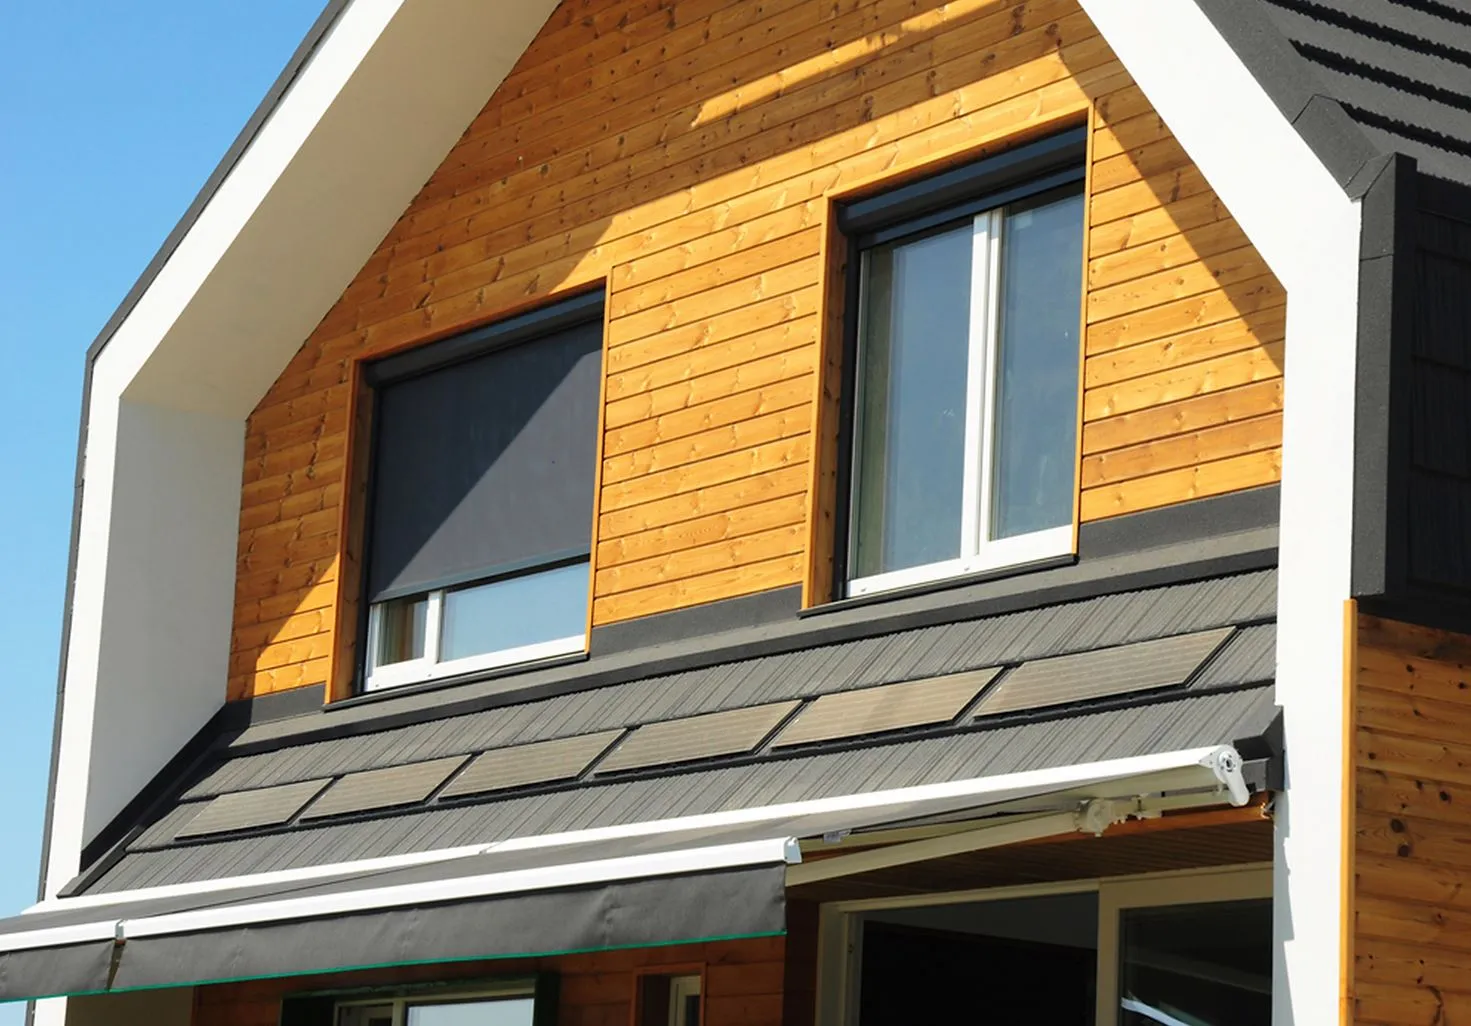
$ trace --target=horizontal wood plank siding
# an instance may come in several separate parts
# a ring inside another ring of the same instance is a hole
[[[339,634],[355,619],[338,615],[338,552],[354,361],[445,335],[554,296],[606,281],[609,302],[592,622],[596,625],[802,582],[809,562],[814,454],[831,450],[813,431],[823,354],[824,236],[829,194],[923,170],[1093,115],[1081,512],[1089,520],[1277,479],[1283,292],[1073,0],[604,0],[566,0],[248,420],[229,696],[237,699],[327,681]]]
[[[1471,638],[1364,616],[1359,621],[1356,687],[1353,990],[1356,1022],[1368,1024],[1429,1024],[1457,1022],[1471,1011],[1471,828]]]
[[[298,992],[484,980],[488,981],[523,978],[542,972],[556,973],[559,985],[558,1026],[630,1026],[637,971],[656,972],[666,966],[685,972],[705,970],[701,1021],[709,1026],[782,1026],[786,938],[778,937],[570,955],[543,959],[433,965],[336,975],[205,986],[196,989],[192,1026],[278,1026],[283,998]]]
[[[1279,481],[1286,296],[1279,283],[1137,87],[1131,84],[1100,99],[1095,108],[1089,204],[1080,517],[1090,521]]]

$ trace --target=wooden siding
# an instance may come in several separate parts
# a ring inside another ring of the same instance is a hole
[[[1471,1014],[1471,742],[1471,638],[1367,617],[1360,617],[1355,696],[1355,810],[1352,995],[1356,1022],[1408,1026],[1459,1022]]]
[[[813,454],[831,459],[831,416],[815,417],[835,343],[823,290],[829,197],[861,186],[900,180],[1065,124],[1092,121],[1081,514],[1085,521],[1273,481],[1279,476],[1283,292],[1073,0],[567,0],[255,410],[247,428],[230,698],[322,683],[347,658],[338,638],[339,542],[354,361],[455,332],[555,295],[606,281],[609,296],[602,443],[591,623],[601,624],[804,581],[811,537],[830,544],[832,509],[813,509],[813,484],[832,481]]]
[[[712,1026],[781,1026],[787,939],[781,937],[562,956],[547,959],[420,966],[402,969],[197,987],[192,1026],[278,1026],[283,997],[300,992],[523,977],[542,972],[555,972],[559,978],[558,1026],[632,1026],[635,983],[639,970],[659,972],[665,966],[688,972],[703,965],[705,977],[702,1023]]]

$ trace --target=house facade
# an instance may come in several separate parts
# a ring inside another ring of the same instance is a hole
[[[51,798],[39,903],[0,925],[0,998],[34,1001],[35,1022],[380,1026],[551,1024],[873,1026],[976,1013],[1061,1023],[1442,1023],[1471,1008],[1466,795],[1471,715],[1471,122],[1471,21],[1441,2],[1258,0],[527,0],[336,0],[323,15],[218,171],[89,354]]]

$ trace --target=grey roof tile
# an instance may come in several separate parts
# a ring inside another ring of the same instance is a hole
[[[1242,628],[1210,660],[1189,686],[1198,689],[1240,684],[1259,683],[1274,679],[1276,670],[1276,623],[1267,623]]]
[[[568,790],[537,794],[514,794],[472,805],[428,808],[378,820],[299,827],[287,833],[227,839],[126,854],[91,890],[102,892],[315,865],[571,830],[1013,772],[1214,744],[1261,734],[1276,713],[1272,687],[1180,694],[1172,699],[1137,708],[1110,710],[836,752],[700,769],[654,778],[609,780]]]

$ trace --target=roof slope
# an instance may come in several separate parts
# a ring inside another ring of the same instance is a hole
[[[1262,570],[1126,592],[729,662],[346,737],[281,742],[267,751],[222,749],[141,823],[129,841],[79,882],[78,891],[109,892],[293,868],[1114,758],[1259,737],[1274,717],[1275,570]]]
[[[1346,182],[1366,153],[1400,153],[1415,158],[1424,174],[1471,185],[1471,8],[1441,0],[1199,0],[1202,7],[1320,157]],[[1299,112],[1312,108],[1312,97],[1333,100],[1346,117],[1316,113],[1316,124],[1304,123]],[[1291,49],[1280,53],[1266,36],[1272,28],[1289,43]]]

